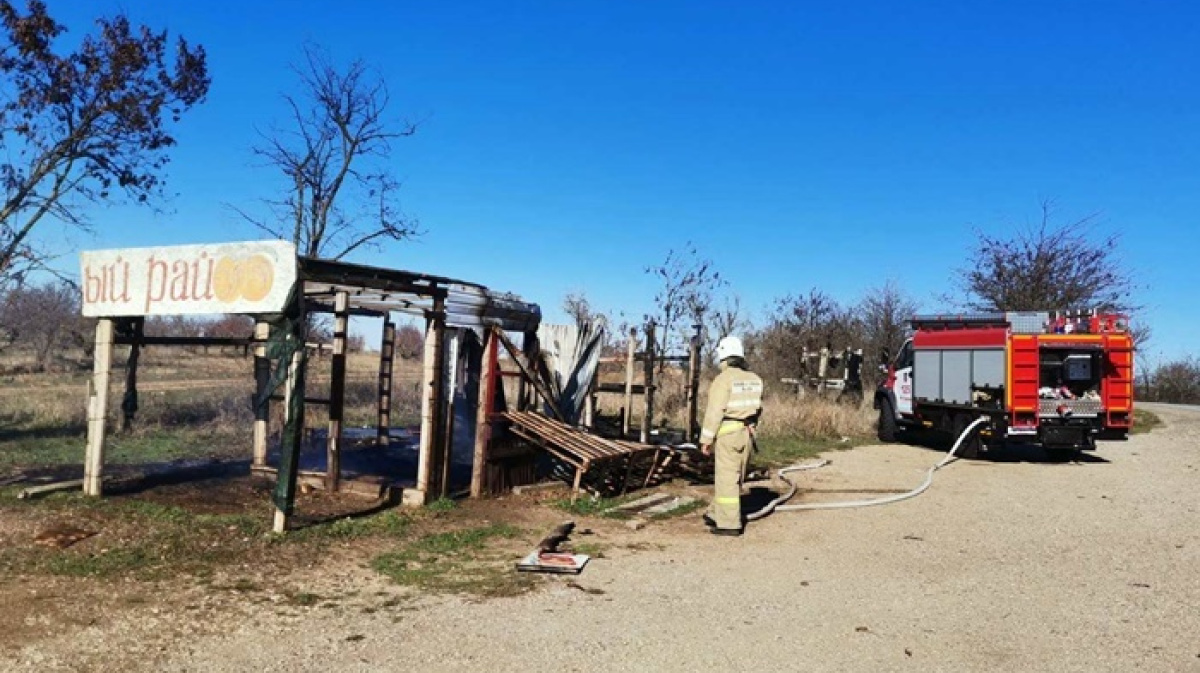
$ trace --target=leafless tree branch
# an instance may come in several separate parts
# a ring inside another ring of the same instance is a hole
[[[307,44],[300,64],[292,67],[300,83],[301,95],[284,97],[290,112],[290,128],[263,135],[263,142],[252,151],[280,173],[285,183],[285,198],[267,204],[277,217],[285,217],[293,224],[290,238],[303,255],[338,259],[366,247],[373,247],[385,240],[403,240],[420,235],[419,223],[403,214],[395,201],[399,185],[388,169],[393,140],[415,134],[418,124],[392,122],[385,117],[390,98],[385,83],[360,60],[355,60],[342,70],[332,64],[326,51],[312,44]],[[243,218],[264,231],[278,232],[280,226],[263,226],[263,219],[235,209]]]

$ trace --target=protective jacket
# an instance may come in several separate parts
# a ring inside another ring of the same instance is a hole
[[[722,363],[722,370],[710,386],[707,406],[701,432],[701,443],[714,445],[714,496],[708,514],[718,528],[739,531],[742,527],[740,495],[753,443],[752,433],[762,409],[763,384],[761,378],[748,370]]]
[[[758,375],[745,369],[722,363],[720,372],[710,386],[707,405],[701,430],[700,440],[702,444],[711,444],[718,436],[741,429],[748,425],[756,424],[762,408],[763,381]]]

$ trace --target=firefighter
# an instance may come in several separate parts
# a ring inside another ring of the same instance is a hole
[[[717,354],[721,370],[710,386],[707,405],[700,436],[701,449],[705,456],[714,456],[714,498],[704,519],[715,535],[742,535],[743,524],[740,496],[750,455],[754,445],[754,433],[762,408],[763,381],[759,376],[747,369],[742,341],[737,336],[727,336],[718,343]]]

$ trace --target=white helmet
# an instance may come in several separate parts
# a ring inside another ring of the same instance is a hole
[[[718,342],[716,352],[718,361],[723,361],[729,358],[734,357],[744,358],[744,349],[743,344],[740,338],[735,336],[728,336],[723,338]]]

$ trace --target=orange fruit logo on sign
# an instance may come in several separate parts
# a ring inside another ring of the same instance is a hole
[[[262,301],[271,291],[274,279],[274,270],[270,260],[260,253],[246,257],[223,257],[216,262],[213,273],[212,286],[215,297],[222,302],[231,302],[243,299],[252,302]]]

